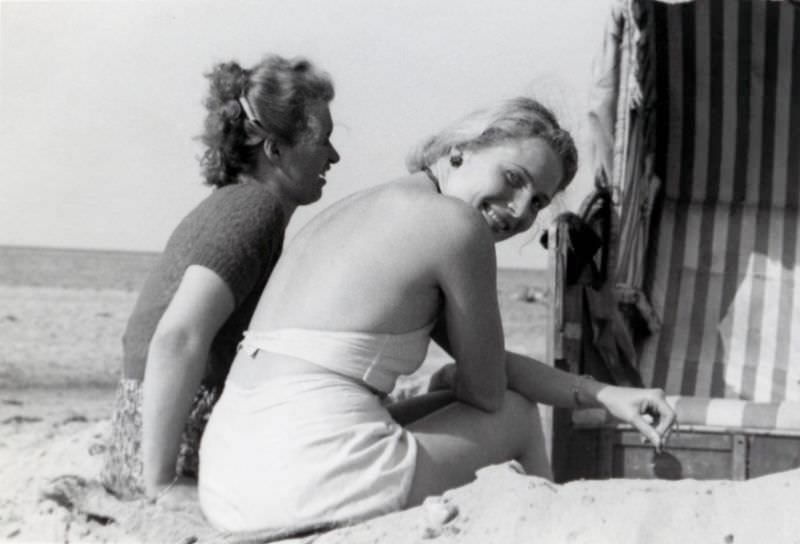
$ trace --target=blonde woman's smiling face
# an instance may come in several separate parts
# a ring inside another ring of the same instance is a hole
[[[496,241],[501,241],[529,229],[542,209],[547,206],[557,191],[563,175],[561,160],[546,141],[534,137],[524,139],[506,140],[484,148],[473,150],[464,150],[461,154],[461,165],[452,167],[448,175],[447,194],[463,200],[481,212]]]

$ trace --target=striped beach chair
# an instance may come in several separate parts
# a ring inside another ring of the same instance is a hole
[[[603,410],[559,411],[554,415],[552,458],[557,480],[587,477],[747,478],[800,466],[800,97],[800,4],[792,1],[760,0],[703,0],[689,1],[624,0],[615,4],[595,74],[598,85],[592,95],[593,150],[598,194],[580,212],[603,242],[577,279],[567,280],[566,270],[575,264],[568,225],[558,221],[548,232],[554,299],[548,357],[553,365],[608,381],[664,388],[678,415],[679,428],[665,453],[657,456],[633,431],[611,420]],[[612,300],[604,315],[594,315],[591,299]],[[605,332],[605,348],[597,347]]]

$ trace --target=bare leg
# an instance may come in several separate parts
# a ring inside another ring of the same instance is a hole
[[[453,392],[448,390],[431,392],[415,397],[396,402],[387,406],[387,409],[395,421],[404,426],[423,418],[455,401],[455,397]]]
[[[485,466],[514,459],[520,462],[529,474],[552,478],[549,464],[545,450],[544,438],[537,407],[515,392],[507,391],[503,406],[498,412],[488,413],[460,402],[455,402],[406,427],[414,434],[419,446],[416,468],[409,496],[408,506],[420,504],[427,496],[440,494],[446,490],[471,482],[477,470]]]

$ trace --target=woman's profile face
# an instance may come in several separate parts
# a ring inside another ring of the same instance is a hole
[[[326,183],[325,174],[331,165],[339,161],[339,155],[330,140],[333,127],[329,106],[326,102],[320,101],[308,107],[308,125],[309,133],[303,137],[294,145],[281,147],[281,160],[282,168],[287,176],[289,186],[285,188],[288,194],[300,205],[309,204],[319,200],[322,194],[322,188]]]
[[[534,138],[502,141],[488,147],[463,152],[461,165],[452,169],[448,186],[448,193],[463,200],[480,211],[493,234],[495,241],[502,241],[531,227],[539,211],[547,206],[558,189],[563,173],[561,160],[544,139]]]

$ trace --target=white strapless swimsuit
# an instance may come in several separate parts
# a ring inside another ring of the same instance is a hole
[[[413,373],[423,362],[429,341],[431,325],[403,334],[381,334],[293,329],[246,333],[237,356],[262,359],[258,363],[269,364],[269,353],[278,353],[306,360],[331,372],[285,375],[247,386],[229,380],[212,413],[203,436],[200,453],[199,498],[206,517],[219,529],[230,531],[298,531],[323,525],[358,521],[404,508],[415,469],[417,445],[412,434],[394,421],[375,392],[390,393],[399,375]]]
[[[283,354],[305,360],[348,377],[358,380],[383,393],[391,392],[399,376],[410,374],[419,368],[425,357],[430,339],[432,323],[419,329],[401,334],[329,331],[298,329],[284,329],[261,332],[246,331],[240,347],[252,354],[258,350]]]

